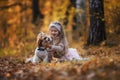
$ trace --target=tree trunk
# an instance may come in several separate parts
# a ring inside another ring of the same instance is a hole
[[[33,18],[32,22],[35,23],[38,17],[41,18],[43,18],[43,16],[39,10],[39,0],[32,0],[32,6],[33,14]]]
[[[106,33],[105,29],[104,16],[104,5],[103,4],[104,0],[90,0],[90,16],[91,14],[90,19],[90,25],[89,34],[87,42],[87,45],[91,45],[89,44],[95,45],[99,45],[102,41],[106,40]]]

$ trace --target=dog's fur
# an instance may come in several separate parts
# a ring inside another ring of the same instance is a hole
[[[33,57],[26,60],[26,62],[39,63],[40,61],[45,62],[49,62],[49,55],[46,49],[51,43],[52,41],[51,37],[46,34],[42,32],[38,34],[37,39],[37,48],[35,50],[34,56]]]

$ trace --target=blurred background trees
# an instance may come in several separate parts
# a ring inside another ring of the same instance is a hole
[[[44,17],[40,10],[38,9],[40,9],[39,4],[40,6],[39,1],[40,0],[32,0],[32,12],[33,12],[32,16],[33,14],[32,21],[34,24],[36,22],[38,17],[41,18],[43,18]]]
[[[9,50],[9,53],[21,53],[22,50],[24,54],[25,53],[28,51],[34,50],[36,43],[36,35],[41,31],[48,33],[48,26],[51,21],[57,20],[61,21],[65,29],[66,34],[68,38],[70,45],[74,45],[73,42],[77,42],[77,44],[79,47],[78,42],[80,45],[83,41],[84,45],[87,41],[88,34],[90,26],[90,16],[89,9],[90,3],[89,5],[90,0],[0,0],[0,54],[4,53],[5,55]],[[120,18],[119,19],[120,11],[120,4],[119,0],[104,0],[104,6],[105,26],[107,35],[112,34],[120,34],[120,22],[119,24]]]

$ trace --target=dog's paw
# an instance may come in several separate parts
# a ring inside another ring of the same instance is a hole
[[[27,63],[31,62],[31,58],[27,58],[25,61],[25,63]]]

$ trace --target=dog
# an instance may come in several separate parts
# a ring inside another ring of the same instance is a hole
[[[48,35],[42,32],[40,32],[37,37],[37,46],[35,50],[34,55],[33,57],[26,60],[26,64],[28,62],[32,62],[33,64],[38,63],[41,61],[44,62],[50,62],[49,55],[46,49],[48,48],[52,41],[52,38]]]

